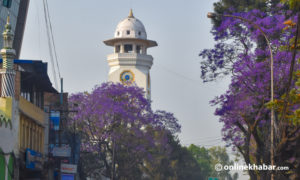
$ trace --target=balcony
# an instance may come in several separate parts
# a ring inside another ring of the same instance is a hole
[[[150,55],[134,53],[115,53],[108,55],[107,58],[109,66],[114,67],[112,66],[117,66],[121,65],[126,66],[146,66],[150,68],[152,65],[153,61],[153,57]]]

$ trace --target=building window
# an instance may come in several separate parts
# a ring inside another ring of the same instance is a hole
[[[119,53],[120,51],[120,45],[116,45],[115,48],[115,53]]]
[[[137,45],[136,48],[136,52],[139,54],[143,53],[142,52],[142,47],[139,45]]]
[[[141,36],[141,32],[139,30],[138,35]]]
[[[26,128],[25,123],[23,118],[21,116],[21,134],[20,132],[21,136],[21,139],[20,137],[21,141],[21,148],[24,149],[25,149],[26,145],[25,146],[26,139],[25,135],[26,137]]]
[[[30,131],[29,124],[27,124],[26,129],[26,144],[25,142],[26,146],[25,148],[30,148]]]
[[[117,33],[117,36],[121,35],[120,34],[119,30]]]
[[[131,34],[130,33],[129,29],[128,31],[127,29],[127,35]]]
[[[132,44],[126,44],[125,43],[124,48],[125,53],[131,53],[133,51],[133,47]]]

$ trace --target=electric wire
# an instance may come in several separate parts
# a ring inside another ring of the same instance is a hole
[[[164,66],[160,64],[156,64],[157,66],[172,74],[174,74],[180,77],[190,81],[200,83],[198,82],[201,82],[196,80],[181,74],[177,72],[173,71],[168,68],[167,68]]]
[[[211,143],[213,143],[213,145],[218,144],[220,144],[222,141],[223,143],[222,138],[217,138],[215,139],[204,139],[201,141],[197,141],[190,143],[184,143],[185,146],[192,144],[199,146],[212,146]],[[210,143],[209,145],[206,143]]]
[[[50,35],[50,31],[48,19],[47,12],[46,4],[46,0],[43,0],[43,4],[44,14],[46,29],[47,35],[48,44],[50,59],[52,69],[53,77],[55,85],[55,88],[58,89],[58,85],[56,73],[54,60],[53,55],[53,51],[51,41]]]
[[[188,82],[193,83],[195,83],[199,85],[201,83],[201,79],[199,77],[199,80],[194,79],[180,73],[174,71],[166,67],[161,64],[156,63],[156,66],[159,68],[163,69],[165,73],[166,72],[170,74],[173,74],[183,79],[188,80]],[[213,92],[217,92],[215,88],[212,88],[208,86],[204,87],[206,88]],[[200,86],[196,86],[197,88]]]
[[[181,139],[184,141],[192,141],[204,139],[211,139],[220,138],[223,136],[213,136],[209,137],[199,137],[191,139]]]
[[[217,141],[222,140],[222,137],[219,138],[211,139],[194,140],[190,141],[182,141],[186,144],[191,144],[189,143],[194,144],[204,143]]]
[[[36,17],[37,22],[38,26],[38,56],[40,60],[41,58],[41,30],[40,15],[38,3],[37,1],[34,1],[35,3],[37,16]]]
[[[202,143],[209,142],[222,141],[222,138],[218,138],[216,139],[207,139],[200,141],[195,141],[195,145],[196,144]]]
[[[54,38],[53,33],[51,20],[49,10],[48,2],[49,1],[45,0],[46,4],[46,7],[49,24],[50,30],[50,36],[51,34],[53,48],[54,54],[55,59],[58,73],[60,79],[61,77],[60,70],[58,62],[57,54]]]
[[[218,145],[222,144],[220,143],[222,142],[218,142],[213,144],[208,144],[202,145],[200,146],[208,147],[212,147]]]

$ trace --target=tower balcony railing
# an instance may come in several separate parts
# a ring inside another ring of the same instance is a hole
[[[152,61],[153,59],[154,58],[150,55],[144,54],[135,53],[133,52],[131,53],[116,53],[110,54],[107,56],[108,62],[109,60],[122,59],[137,59],[147,61]]]
[[[114,66],[121,66],[119,65],[126,66],[137,66],[151,68],[151,67],[153,63],[153,58],[151,55],[134,53],[134,52],[132,53],[116,53],[108,55],[107,59],[108,61],[109,66],[113,67]]]

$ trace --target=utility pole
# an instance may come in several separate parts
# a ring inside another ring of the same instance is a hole
[[[112,171],[111,180],[114,180],[115,178],[115,141],[113,137],[112,144],[112,152],[113,150],[112,155]]]
[[[63,78],[59,79],[61,80],[61,86],[60,91],[61,89],[60,96],[60,118],[61,116],[59,123],[59,146],[60,148],[62,144],[61,143],[61,139],[62,125],[63,123],[61,122],[65,119],[64,114],[64,109],[63,94]],[[61,157],[59,157],[59,178],[60,180],[62,175],[61,168]]]

